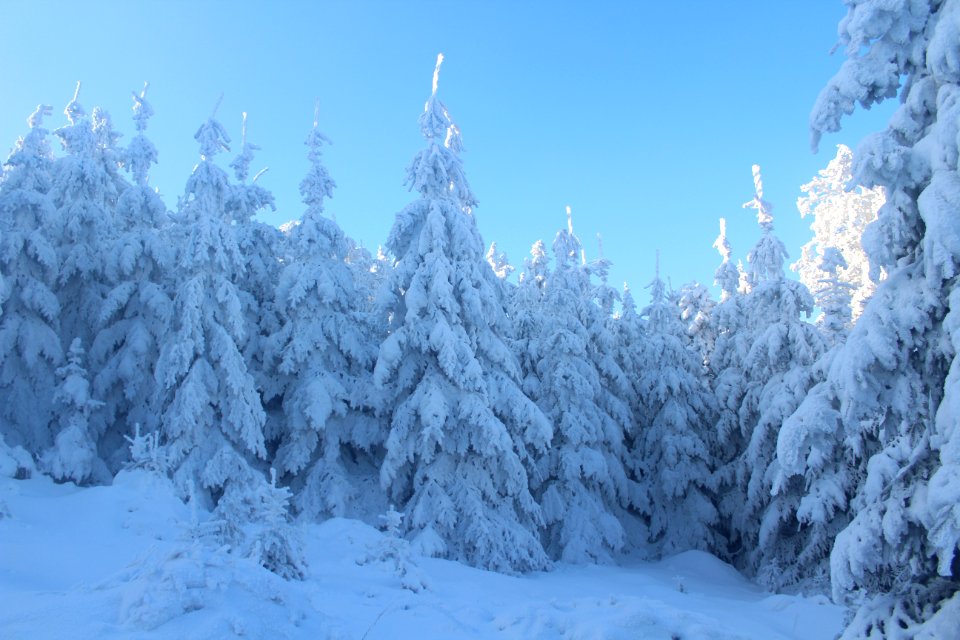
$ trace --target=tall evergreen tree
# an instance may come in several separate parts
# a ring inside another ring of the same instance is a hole
[[[61,339],[65,344],[79,337],[84,344],[91,344],[99,323],[100,312],[109,289],[105,273],[106,259],[115,237],[114,213],[119,195],[127,186],[119,174],[115,144],[118,137],[113,131],[109,116],[97,108],[92,119],[78,102],[80,87],[79,82],[74,97],[64,109],[69,123],[53,132],[63,143],[65,155],[57,160],[49,193],[58,211],[59,235],[58,242],[61,264],[57,293],[61,304]]]
[[[245,319],[236,280],[245,267],[227,205],[233,195],[226,173],[213,162],[214,156],[227,148],[228,138],[222,126],[211,116],[194,135],[200,146],[201,159],[188,180],[178,215],[184,243],[179,247],[173,322],[162,344],[156,371],[158,406],[176,483],[185,494],[194,482],[218,492],[232,482],[238,488],[257,480],[250,464],[266,455],[263,432],[265,417],[261,401],[240,350],[244,342]]]
[[[608,274],[611,262],[602,256],[602,238],[598,235],[598,257],[583,264],[585,294],[594,304],[584,306],[586,323],[589,339],[589,353],[599,376],[600,388],[599,405],[606,417],[604,425],[606,441],[612,443],[620,461],[613,473],[618,477],[623,473],[620,491],[621,506],[637,507],[640,499],[639,489],[626,473],[622,462],[625,451],[624,442],[635,430],[636,417],[631,407],[632,388],[629,379],[618,358],[620,333],[616,330],[615,306],[620,300],[619,292],[608,284]]]
[[[735,558],[739,566],[774,587],[785,577],[776,560],[786,554],[788,532],[795,529],[795,495],[782,493],[772,500],[777,435],[784,420],[794,411],[813,382],[812,365],[823,351],[823,340],[817,329],[802,319],[812,312],[813,301],[805,286],[785,277],[783,266],[787,255],[784,245],[773,233],[772,207],[764,198],[759,166],[753,165],[755,197],[743,207],[756,209],[762,235],[749,254],[748,291],[740,300],[746,340],[741,345],[742,378],[737,390],[740,400],[736,406],[737,430],[723,430],[727,452],[736,454],[727,464],[719,491],[728,497],[721,504],[721,512],[729,524],[731,538],[737,546]]]
[[[0,269],[5,274],[7,295],[0,323],[0,432],[10,446],[21,445],[37,456],[52,443],[49,427],[52,416],[52,399],[56,382],[55,373],[63,358],[59,335],[60,305],[55,293],[60,262],[52,232],[56,227],[57,214],[50,198],[53,158],[47,140],[48,131],[43,128],[43,118],[51,113],[51,107],[39,105],[28,121],[30,132],[17,142],[0,175]]]
[[[157,363],[161,344],[171,320],[172,301],[167,290],[169,273],[173,262],[173,250],[164,235],[169,224],[167,210],[158,193],[148,185],[148,174],[157,157],[157,150],[144,133],[154,110],[146,99],[146,84],[142,92],[133,94],[133,116],[137,133],[123,153],[124,164],[133,178],[133,186],[123,191],[118,199],[115,217],[115,242],[105,256],[105,275],[111,288],[98,315],[100,327],[91,349],[91,360],[97,372],[93,381],[94,393],[105,405],[99,415],[105,431],[101,437],[100,452],[114,471],[118,470],[126,450],[124,436],[134,432],[138,423],[149,433],[159,428],[158,415],[151,403],[155,393],[153,373]]]
[[[858,183],[884,186],[888,198],[862,241],[873,266],[888,271],[829,371],[821,392],[810,394],[799,413],[804,418],[782,443],[781,450],[795,454],[782,463],[792,471],[832,481],[835,490],[815,498],[824,510],[852,493],[849,503],[856,516],[837,536],[830,560],[833,594],[837,600],[860,600],[858,613],[844,637],[946,637],[955,632],[960,602],[958,587],[960,528],[960,332],[957,276],[960,271],[960,241],[955,214],[960,206],[957,127],[960,116],[957,27],[960,22],[960,2],[892,3],[865,0],[851,4],[839,30],[849,58],[821,93],[810,120],[815,145],[823,132],[838,130],[842,116],[853,111],[856,102],[868,107],[900,92],[901,103],[885,131],[868,137],[857,150],[853,172]],[[820,468],[823,457],[852,459],[854,476],[840,479]]]
[[[750,337],[745,310],[745,292],[741,291],[742,271],[731,260],[732,250],[726,234],[726,220],[721,217],[719,234],[713,245],[721,255],[722,262],[715,272],[715,282],[721,289],[720,301],[714,312],[714,324],[717,333],[714,348],[708,363],[708,372],[717,406],[716,447],[713,457],[716,463],[714,486],[729,487],[736,483],[736,460],[745,446],[740,430],[739,411],[746,389],[745,362],[750,346]],[[739,541],[732,528],[731,517],[742,505],[739,495],[732,491],[719,491],[718,508],[721,515],[721,526],[729,544],[729,549],[721,555],[731,560],[739,548]]]
[[[540,387],[536,400],[555,426],[551,449],[541,458],[534,485],[546,517],[545,548],[553,557],[570,562],[609,562],[625,543],[624,529],[618,517],[632,501],[631,485],[623,464],[624,432],[614,417],[605,411],[601,378],[592,356],[589,326],[598,310],[594,302],[588,274],[582,263],[582,245],[574,234],[568,211],[568,227],[557,234],[553,247],[556,265],[546,284],[543,302],[544,322],[537,352],[537,371]]]
[[[306,141],[310,167],[299,187],[307,208],[299,224],[290,229],[288,259],[280,275],[275,304],[283,323],[270,339],[271,367],[276,369],[278,395],[282,403],[283,421],[275,437],[278,447],[274,463],[280,472],[300,475],[295,501],[301,511],[315,517],[326,513],[342,517],[357,492],[345,467],[344,448],[350,447],[355,455],[382,445],[383,436],[373,412],[371,392],[373,364],[376,356],[376,345],[364,328],[370,325],[363,315],[363,292],[356,287],[353,270],[346,261],[351,246],[339,226],[323,212],[325,199],[331,197],[335,185],[322,161],[322,145],[328,142],[315,123]]]
[[[713,502],[711,456],[713,450],[711,434],[715,412],[712,395],[705,383],[699,353],[687,344],[679,308],[671,303],[659,274],[659,263],[656,275],[650,286],[652,302],[643,310],[647,328],[643,346],[644,366],[638,373],[643,432],[634,455],[638,457],[644,473],[641,483],[644,508],[649,518],[649,537],[660,552],[669,554],[692,549],[712,551],[720,546],[717,532],[718,514]]]
[[[278,311],[274,305],[273,294],[279,275],[282,234],[274,226],[255,220],[257,213],[266,208],[275,209],[273,194],[258,184],[257,179],[267,171],[262,169],[248,182],[251,163],[259,146],[247,141],[247,113],[243,113],[240,151],[230,164],[237,182],[231,185],[226,204],[227,215],[234,222],[238,248],[244,259],[244,268],[234,273],[233,278],[242,306],[245,323],[244,336],[241,347],[249,371],[253,376],[261,393],[272,394],[276,389],[266,389],[273,382],[266,374],[263,359],[267,337],[279,329]]]
[[[385,309],[391,316],[390,335],[381,345],[374,377],[379,385],[387,387],[392,400],[391,423],[380,480],[407,515],[406,527],[422,546],[483,567],[501,570],[541,569],[548,563],[537,536],[542,522],[539,508],[530,493],[522,459],[548,445],[550,425],[520,388],[518,363],[500,337],[507,323],[497,296],[497,279],[484,258],[483,246],[471,209],[477,204],[465,178],[459,152],[462,148],[460,134],[436,93],[439,57],[432,92],[418,121],[428,146],[416,155],[408,170],[408,184],[419,196],[399,213],[386,245],[397,259],[385,296]]]
[[[539,340],[542,334],[544,320],[543,301],[546,284],[549,278],[549,260],[543,240],[538,240],[531,246],[530,257],[524,259],[524,271],[520,274],[517,288],[513,290],[510,305],[513,309],[513,339],[512,348],[520,364],[522,387],[528,397],[536,399],[540,392],[540,381],[537,371]]]

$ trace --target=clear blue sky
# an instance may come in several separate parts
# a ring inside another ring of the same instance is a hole
[[[859,113],[846,122],[843,134],[825,137],[817,156],[809,150],[808,115],[819,90],[840,65],[844,54],[829,55],[844,8],[840,0],[692,1],[427,1],[242,2],[138,1],[77,3],[0,0],[0,144],[8,148],[26,129],[25,119],[39,101],[55,106],[48,128],[60,126],[76,80],[83,80],[82,105],[107,107],[126,141],[132,133],[130,92],[151,81],[149,97],[156,111],[148,132],[160,151],[160,162],[151,179],[172,209],[199,154],[192,135],[223,92],[219,115],[239,149],[241,111],[249,112],[250,140],[262,146],[252,168],[270,167],[260,183],[274,192],[279,210],[262,218],[277,225],[302,214],[297,186],[306,169],[304,139],[312,122],[315,98],[321,103],[321,129],[334,141],[325,158],[338,187],[328,208],[348,234],[373,249],[386,238],[395,213],[412,198],[402,185],[406,165],[422,144],[416,120],[428,95],[436,53],[446,54],[439,94],[464,133],[466,171],[480,204],[475,214],[485,242],[496,240],[518,269],[535,239],[550,241],[565,221],[564,205],[573,206],[575,228],[594,257],[596,232],[604,235],[604,254],[614,262],[613,284],[628,280],[636,292],[652,278],[655,250],[662,249],[662,271],[676,286],[694,279],[711,285],[719,257],[711,247],[721,216],[727,217],[734,254],[743,258],[759,234],[753,215],[739,206],[752,196],[751,164],[761,163],[779,234],[794,258],[811,234],[794,207],[801,186],[832,158],[838,141],[854,146],[867,133],[882,128],[891,109]]]

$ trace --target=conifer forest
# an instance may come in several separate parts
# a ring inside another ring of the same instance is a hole
[[[327,210],[337,193],[335,172],[327,172],[323,112],[304,104],[303,148],[310,167],[298,185],[303,208],[279,229],[256,219],[275,199],[258,180],[254,131],[227,129],[214,113],[195,130],[197,161],[175,202],[165,202],[149,181],[159,153],[151,138],[151,86],[132,94],[133,135],[121,145],[110,114],[92,104],[80,85],[64,110],[40,104],[29,117],[0,174],[0,477],[0,549],[19,516],[15,488],[44,477],[89,496],[107,488],[187,510],[176,544],[122,577],[124,629],[150,630],[205,606],[205,593],[243,562],[287,586],[326,579],[310,559],[312,526],[360,521],[386,532],[359,565],[389,563],[405,593],[429,593],[431,557],[525,580],[570,566],[628,567],[631,562],[712,556],[767,592],[818,597],[842,609],[841,638],[960,638],[960,0],[850,0],[840,31],[844,59],[811,106],[812,141],[839,129],[855,108],[900,100],[886,128],[845,147],[803,187],[798,206],[813,235],[792,262],[776,231],[774,213],[787,216],[793,203],[768,203],[760,166],[744,167],[745,207],[758,221],[759,239],[739,263],[721,218],[715,246],[690,249],[716,253],[715,282],[674,287],[658,266],[650,282],[633,289],[610,282],[611,257],[580,240],[575,209],[552,238],[530,238],[530,254],[515,264],[479,234],[460,129],[443,99],[441,55],[417,123],[423,144],[405,169],[409,198],[377,250],[349,238]],[[528,637],[581,637],[528,629]],[[677,631],[673,638],[724,637]],[[153,488],[132,490],[132,475]]]

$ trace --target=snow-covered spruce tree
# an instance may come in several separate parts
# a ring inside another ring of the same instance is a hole
[[[42,121],[51,111],[51,107],[40,105],[28,120],[30,131],[16,143],[0,177],[0,269],[4,274],[7,295],[0,321],[0,434],[11,447],[21,446],[37,457],[53,443],[49,429],[52,414],[52,398],[56,382],[55,373],[63,358],[59,335],[60,304],[54,292],[60,263],[51,234],[56,227],[57,215],[49,196],[53,160]]]
[[[782,491],[771,497],[776,468],[775,463],[777,435],[784,420],[794,411],[813,382],[811,367],[824,350],[823,338],[814,326],[802,319],[813,310],[813,300],[805,286],[784,276],[784,264],[787,254],[784,245],[773,233],[772,207],[764,199],[759,167],[754,164],[755,197],[743,207],[756,209],[762,235],[748,255],[750,290],[740,300],[745,324],[740,330],[746,332],[741,374],[742,396],[737,409],[738,430],[732,434],[736,456],[729,465],[719,489],[728,501],[721,504],[721,514],[729,523],[731,538],[738,546],[735,556],[738,565],[772,587],[796,580],[784,571],[778,560],[789,556],[792,543],[791,532],[796,531],[795,504],[800,495]]]
[[[240,350],[244,340],[245,319],[235,281],[245,265],[237,243],[236,228],[226,206],[233,193],[225,172],[213,162],[214,155],[227,148],[228,137],[220,124],[211,117],[194,135],[200,146],[201,158],[187,182],[177,215],[183,236],[178,252],[173,321],[164,339],[156,369],[157,404],[176,485],[185,496],[193,482],[218,493],[233,488],[243,492],[250,483],[267,481],[249,465],[266,454],[263,435],[264,413],[259,396]]]
[[[544,320],[543,313],[543,301],[546,284],[549,277],[549,260],[543,240],[538,240],[531,246],[530,257],[524,259],[524,269],[519,278],[518,286],[511,291],[510,306],[512,310],[512,339],[511,346],[520,366],[522,387],[526,395],[534,400],[540,395],[540,383],[537,367]]]
[[[391,565],[393,572],[399,580],[401,587],[416,593],[428,588],[428,584],[425,580],[421,571],[411,555],[411,546],[409,541],[402,536],[402,525],[404,514],[396,511],[391,504],[385,514],[379,516],[384,534],[369,554],[357,560],[358,564],[362,565],[375,562]]]
[[[860,241],[866,226],[876,218],[878,210],[886,200],[882,186],[869,189],[854,183],[852,171],[853,153],[848,146],[840,144],[837,148],[837,155],[808,183],[800,188],[806,194],[797,199],[797,207],[802,217],[812,216],[811,229],[815,236],[802,247],[800,259],[791,267],[816,298],[827,285],[824,280],[831,277],[850,287],[852,296],[852,320],[856,320],[862,312],[865,304],[876,287],[870,275],[870,263]],[[830,247],[840,253],[844,263],[833,276],[824,273],[822,260]]]
[[[839,30],[849,58],[819,96],[811,118],[815,144],[823,132],[838,130],[842,116],[852,112],[857,102],[867,107],[900,93],[901,103],[884,132],[870,136],[858,147],[853,172],[858,183],[884,186],[888,199],[863,237],[872,267],[888,270],[829,371],[824,393],[810,395],[800,410],[806,418],[780,449],[795,453],[784,465],[798,473],[815,473],[824,454],[819,443],[835,438],[860,473],[848,479],[853,487],[849,509],[857,515],[836,538],[830,561],[833,593],[836,600],[859,602],[858,613],[845,632],[845,638],[951,637],[960,618],[958,543],[960,539],[960,354],[960,287],[960,231],[957,224],[960,195],[957,128],[960,117],[959,1],[947,0],[918,3],[865,1],[851,3]],[[817,497],[828,508],[835,494]],[[834,491],[849,491],[849,484]]]
[[[301,580],[305,577],[306,567],[300,529],[290,520],[289,505],[292,494],[288,488],[276,485],[276,469],[270,468],[270,483],[263,482],[259,473],[249,468],[238,469],[234,457],[223,449],[216,456],[209,475],[229,484],[219,502],[211,523],[217,530],[220,541],[229,543],[236,552],[255,561],[261,566],[287,580]],[[238,481],[246,485],[237,491]]]
[[[282,417],[270,439],[278,442],[274,465],[281,473],[295,475],[295,503],[300,511],[313,518],[326,514],[344,516],[356,492],[343,459],[346,447],[355,455],[382,445],[384,435],[371,407],[372,368],[376,357],[376,342],[363,330],[371,325],[363,315],[367,293],[357,289],[354,271],[346,261],[351,246],[337,223],[324,215],[324,204],[335,186],[322,161],[322,145],[329,140],[319,131],[317,120],[306,140],[310,168],[299,186],[306,209],[299,224],[289,230],[287,256],[275,295],[275,307],[281,318],[281,328],[269,338],[270,370],[276,377],[277,395],[282,405]]]
[[[771,468],[774,494],[787,498],[796,517],[796,529],[791,534],[791,549],[776,562],[781,584],[798,583],[801,589],[825,592],[829,590],[829,556],[835,537],[850,521],[849,502],[856,485],[864,476],[863,460],[845,447],[839,419],[837,387],[828,374],[842,350],[851,319],[851,291],[855,288],[838,277],[838,267],[843,264],[843,257],[838,250],[828,246],[822,253],[821,271],[828,276],[821,280],[823,287],[816,296],[823,313],[818,322],[829,347],[811,367],[810,380],[816,382],[795,412],[784,421],[777,439],[777,457]]]
[[[608,284],[610,261],[602,256],[602,239],[598,233],[598,257],[583,265],[587,295],[595,303],[582,308],[586,313],[586,325],[590,342],[589,352],[599,375],[600,388],[599,406],[609,419],[604,422],[605,438],[619,454],[621,462],[613,472],[617,478],[624,468],[623,457],[627,455],[624,441],[635,433],[636,416],[631,406],[633,392],[629,378],[620,364],[619,354],[621,334],[617,330],[617,321],[614,315],[615,306],[620,300],[619,292]],[[639,487],[624,474],[621,487],[621,503],[625,506],[637,507],[640,499]],[[595,284],[593,277],[599,279]]]
[[[99,457],[95,445],[96,439],[90,431],[90,416],[102,403],[92,398],[88,374],[83,364],[85,353],[79,338],[75,338],[71,344],[67,356],[67,363],[56,371],[58,382],[53,398],[55,407],[54,429],[57,433],[53,447],[45,452],[41,460],[41,467],[59,481],[73,481],[79,483],[92,479],[103,481],[109,480],[110,474]]]
[[[407,515],[405,526],[420,547],[490,569],[512,571],[544,568],[548,562],[537,536],[542,525],[540,510],[530,493],[522,459],[549,444],[550,424],[520,389],[518,363],[502,340],[506,322],[497,294],[497,279],[484,258],[483,245],[471,210],[475,204],[458,153],[462,148],[459,132],[435,92],[440,57],[434,77],[434,89],[418,122],[428,146],[416,155],[408,170],[408,183],[420,196],[398,213],[386,245],[397,259],[383,300],[391,318],[390,333],[381,346],[374,379],[389,391],[392,409],[381,482]]]
[[[256,183],[266,169],[261,170],[247,183],[254,154],[260,147],[247,141],[247,114],[243,112],[241,147],[240,152],[231,163],[237,182],[231,186],[226,205],[229,218],[234,222],[238,248],[244,259],[244,269],[233,275],[241,303],[245,320],[244,338],[241,347],[248,368],[262,394],[268,396],[276,395],[276,389],[268,388],[275,382],[265,371],[266,366],[263,361],[267,337],[279,330],[280,321],[274,305],[273,294],[279,275],[280,263],[279,258],[282,235],[277,228],[254,219],[257,213],[266,208],[275,209],[273,194]]]
[[[550,450],[540,458],[533,484],[546,520],[545,547],[552,557],[568,562],[609,562],[625,542],[624,529],[618,517],[634,496],[623,462],[624,433],[616,419],[605,411],[601,378],[590,352],[591,344],[588,326],[597,310],[587,272],[582,263],[582,248],[568,219],[568,228],[558,232],[553,246],[556,266],[546,283],[543,302],[543,323],[538,350],[537,374],[540,389],[535,399],[554,424],[554,434]]]
[[[664,283],[660,278],[658,265],[656,276],[650,284],[651,302],[642,312],[647,328],[643,343],[644,366],[637,371],[641,413],[639,418],[643,433],[637,438],[632,455],[637,457],[644,473],[640,481],[643,508],[649,520],[649,539],[659,553],[670,554],[692,549],[712,551],[721,547],[717,532],[718,516],[712,491],[711,444],[715,412],[712,395],[705,381],[701,359],[696,350],[688,346],[679,308],[668,299]]]
[[[624,283],[619,312],[615,322],[616,346],[615,359],[627,378],[629,406],[633,424],[624,437],[624,465],[633,480],[638,481],[644,477],[645,471],[641,457],[633,454],[640,449],[645,427],[641,422],[643,412],[641,378],[642,372],[649,364],[646,360],[646,331],[645,322],[638,313],[633,295],[628,285]]]
[[[726,236],[726,220],[721,217],[719,234],[713,245],[721,255],[722,262],[715,272],[715,282],[721,289],[720,301],[713,313],[716,335],[714,349],[708,362],[708,375],[711,382],[717,410],[716,435],[714,458],[716,466],[714,485],[718,487],[734,486],[736,468],[735,461],[744,447],[744,439],[740,433],[739,410],[745,391],[745,360],[750,347],[750,338],[744,306],[745,295],[740,286],[744,273],[731,261],[732,249]],[[738,493],[720,491],[718,497],[718,508],[721,515],[721,526],[729,545],[728,551],[720,550],[720,555],[729,560],[737,552],[738,542],[730,527],[730,517],[741,505]]]
[[[65,345],[78,337],[87,345],[92,344],[109,287],[105,273],[106,259],[112,249],[116,228],[114,217],[118,196],[128,186],[119,174],[115,145],[118,138],[106,113],[96,108],[92,119],[78,102],[80,83],[64,111],[69,123],[53,132],[62,142],[65,155],[56,161],[50,195],[58,211],[58,250],[61,262],[57,293],[61,306],[61,340]],[[103,426],[90,435],[98,439]]]
[[[115,473],[126,457],[125,438],[138,424],[150,433],[159,428],[157,413],[150,404],[155,395],[154,370],[158,361],[161,342],[171,321],[172,301],[167,290],[169,273],[173,262],[173,249],[162,234],[170,222],[167,210],[159,195],[148,183],[148,172],[157,159],[157,151],[144,133],[153,110],[146,98],[146,86],[139,94],[133,93],[133,116],[137,133],[123,153],[124,166],[130,171],[134,184],[120,195],[115,212],[116,237],[113,245],[104,257],[106,278],[111,288],[98,315],[100,327],[91,349],[91,362],[97,372],[93,382],[96,397],[104,403],[101,418],[106,428],[99,442],[100,454]]]

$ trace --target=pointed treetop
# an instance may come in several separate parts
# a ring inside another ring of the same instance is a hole
[[[763,281],[770,280],[780,281],[783,277],[783,264],[788,255],[785,246],[773,233],[773,217],[771,213],[773,207],[763,199],[763,188],[759,165],[752,165],[755,189],[755,197],[743,205],[744,208],[753,208],[757,210],[757,218],[762,231],[762,235],[748,255],[750,266],[748,277],[748,284],[752,287]]]
[[[752,168],[755,190],[754,198],[743,204],[743,208],[752,208],[757,210],[757,219],[763,231],[767,233],[772,231],[773,218],[771,213],[773,209],[772,205],[763,199],[763,189],[760,166],[755,164]]]
[[[331,197],[336,184],[330,176],[322,160],[322,144],[330,144],[330,140],[319,130],[320,99],[316,98],[313,125],[304,144],[308,147],[307,157],[310,163],[310,167],[307,174],[300,184],[300,191],[303,201],[313,213],[321,214],[324,210],[324,199]],[[335,216],[330,217],[335,220]]]
[[[52,114],[52,107],[48,105],[38,104],[34,112],[29,116],[27,121],[30,128],[37,128],[41,127],[43,118]]]
[[[541,240],[536,240],[531,247],[530,252],[532,262],[539,264],[545,264],[547,260],[545,243]]]
[[[722,262],[715,272],[715,278],[714,283],[721,287],[721,301],[725,301],[737,293],[740,285],[741,273],[737,266],[733,265],[730,259],[732,251],[726,235],[726,220],[720,217],[720,233],[713,245],[718,251],[722,257]]]
[[[436,95],[438,87],[438,83],[440,70],[444,57],[442,52],[438,54],[432,81],[432,95]]]
[[[213,108],[211,113],[210,118],[211,119],[215,118],[218,110],[221,104],[225,93],[221,92]]]
[[[245,182],[249,173],[249,168],[253,158],[253,151],[261,150],[259,146],[247,142],[247,122],[248,116],[247,112],[242,112],[241,152],[233,161],[230,166],[234,169],[237,180],[241,182]],[[262,174],[266,169],[258,173],[254,180]]]
[[[95,136],[100,149],[112,151],[116,149],[118,140],[121,136],[113,127],[112,119],[107,111],[98,106],[93,109],[91,116],[92,123],[91,128]]]
[[[665,285],[660,276],[660,250],[656,249],[655,268],[655,278],[648,284],[647,288],[651,290],[651,294],[652,304],[655,305],[663,302],[666,298]]]
[[[320,100],[318,96],[315,102],[315,106],[313,126],[304,144],[309,148],[307,156],[312,163],[320,162],[320,158],[322,154],[322,144],[331,144],[331,142],[319,129]]]
[[[81,87],[81,82],[77,81],[75,92],[71,100],[65,108],[64,113],[71,125],[75,125],[78,119],[84,116],[85,112],[83,108],[78,102],[78,98]]]
[[[525,268],[519,279],[521,283],[532,282],[538,286],[542,286],[546,279],[546,274],[548,259],[544,242],[538,239],[532,246],[530,250],[530,257],[524,259],[524,264]]]
[[[726,231],[727,227],[726,223],[726,219],[721,217],[719,220],[720,224],[720,233],[712,246],[718,250],[724,262],[729,262],[731,254],[731,247],[727,238]]]
[[[621,314],[624,315],[631,314],[631,315],[636,313],[636,305],[630,288],[626,280],[623,285],[623,293],[621,299]]]
[[[133,109],[135,125],[138,132],[142,132],[146,129],[148,120],[154,113],[151,105],[147,102],[145,97],[149,86],[149,82],[144,82],[144,86],[140,93],[132,92],[134,103]]]
[[[572,208],[568,205],[566,206],[567,224],[567,242],[566,251],[568,255],[564,257],[564,263],[567,257],[574,257],[578,251],[580,256],[581,265],[586,265],[586,255],[581,242],[574,232],[572,218]]]
[[[214,118],[224,95],[221,94],[216,103],[210,117],[198,130],[195,134],[194,139],[200,144],[201,160],[210,160],[218,153],[222,151],[229,151],[229,146],[230,138],[223,126]]]
[[[147,127],[147,122],[154,112],[151,105],[146,100],[146,95],[149,85],[146,81],[143,88],[139,94],[132,92],[134,103],[132,109],[137,134],[131,141],[124,154],[124,162],[130,171],[136,184],[145,187],[148,182],[148,173],[151,166],[157,159],[157,150],[144,134]]]
[[[437,98],[437,92],[440,67],[443,60],[442,52],[438,57],[433,76],[432,92],[425,104],[424,111],[419,120],[422,134],[428,139],[440,138],[445,140],[445,145],[449,148],[458,143],[458,131],[451,133],[449,129],[453,123],[444,105]]]
[[[566,207],[567,223],[566,227],[558,231],[553,242],[553,248],[558,269],[566,266],[570,260],[574,258],[581,249],[579,241],[573,233],[572,214],[570,205]]]

